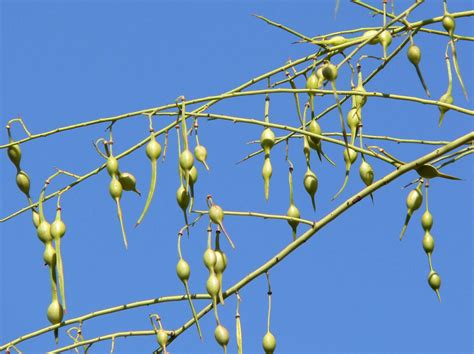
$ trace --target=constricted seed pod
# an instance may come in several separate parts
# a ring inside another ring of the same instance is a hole
[[[407,55],[407,56],[410,62],[415,66],[419,64],[421,60],[421,51],[419,47],[414,44],[413,44],[408,48]]]
[[[123,190],[128,191],[133,191],[138,194],[140,195],[140,193],[137,189],[136,186],[136,180],[135,176],[130,173],[126,172],[120,173],[119,180],[119,181],[122,186]]]
[[[20,167],[20,164],[22,155],[20,146],[19,144],[16,144],[9,146],[7,150],[7,153],[10,160],[15,166],[19,171]]]
[[[433,223],[433,219],[432,214],[428,211],[430,210],[426,210],[422,216],[421,221],[422,226],[425,231],[430,231],[432,227]]]
[[[166,346],[168,343],[168,334],[163,329],[159,329],[157,332],[157,340],[159,344],[162,348],[166,348]]]
[[[203,163],[206,169],[209,170],[209,168],[206,162],[207,156],[207,150],[204,146],[200,145],[197,145],[194,150],[194,154],[196,158],[199,162]]]
[[[39,228],[38,227],[40,223],[40,217],[37,211],[33,209],[32,212],[32,221],[35,228]]]
[[[306,85],[306,89],[311,90],[315,90],[319,88],[320,86],[320,81],[315,72],[314,72],[307,78]],[[310,95],[312,95],[311,93]]]
[[[366,39],[373,37],[368,43],[368,44],[373,45],[375,45],[379,43],[379,38],[377,35],[377,31],[375,30],[369,30],[365,32],[364,32],[362,36],[365,40]]]
[[[119,170],[119,166],[118,161],[114,156],[109,156],[107,159],[106,167],[107,171],[111,177],[117,175]]]
[[[223,326],[220,323],[215,329],[214,335],[216,340],[218,343],[220,345],[224,347],[229,343],[229,333],[227,329]]]
[[[269,331],[267,331],[267,332],[264,336],[262,342],[262,346],[265,352],[265,354],[273,354],[276,348],[276,340],[273,334]]]
[[[441,279],[439,275],[439,274],[434,271],[431,271],[429,274],[428,278],[428,282],[430,286],[433,290],[438,291],[441,285]]]
[[[198,171],[196,167],[194,166],[190,169],[189,174],[189,181],[191,185],[193,185],[197,182],[198,178]]]
[[[180,280],[183,281],[183,282],[188,280],[190,276],[190,267],[188,263],[183,259],[180,259],[177,264],[176,268],[176,272]]]
[[[451,92],[448,91],[440,97],[439,101],[443,103],[449,104],[453,104],[454,100],[453,96],[452,96]],[[438,106],[438,108],[440,112],[439,122],[439,126],[440,126],[443,120],[445,113],[451,109],[446,107],[440,106]]]
[[[370,164],[363,160],[359,168],[359,173],[362,180],[366,186],[367,186],[371,185],[374,179],[374,173],[372,168]]]
[[[216,254],[214,250],[210,248],[208,248],[204,253],[203,257],[203,261],[205,265],[209,270],[214,269],[215,265],[216,265],[217,259]]]
[[[179,161],[180,166],[184,171],[188,171],[193,167],[194,163],[194,157],[192,153],[188,150],[186,149],[180,154]]]
[[[435,243],[434,239],[428,230],[426,232],[423,238],[422,243],[424,251],[428,254],[432,253],[434,251]]]
[[[353,163],[357,160],[358,154],[355,150],[354,150],[350,148],[348,149],[344,149],[343,153],[343,157],[345,162],[345,177],[343,183],[341,187],[338,191],[333,197],[332,200],[334,200],[342,193],[346,186],[348,181],[351,167]]]
[[[409,222],[414,211],[415,211],[420,208],[421,205],[423,200],[422,194],[419,188],[416,188],[409,193],[406,200],[407,212],[405,222],[400,235],[400,240],[402,239],[404,235]]]
[[[214,298],[218,295],[220,288],[220,283],[217,277],[214,273],[215,272],[211,272],[206,282],[206,289],[209,295],[210,295]]]
[[[146,154],[150,161],[155,161],[160,157],[162,149],[161,145],[153,138],[151,138],[146,147]]]
[[[354,107],[348,112],[347,117],[347,123],[350,129],[351,133],[351,141],[352,145],[354,143],[357,131],[359,129],[359,125],[361,122],[361,110],[357,108]]]
[[[47,317],[51,324],[57,324],[61,322],[63,318],[63,309],[61,305],[57,300],[53,300],[51,304],[49,306],[47,310]]]
[[[123,187],[122,186],[118,179],[115,177],[113,177],[109,185],[109,192],[111,196],[114,200],[119,199],[121,198],[122,194]]]
[[[348,164],[348,163],[353,164],[357,159],[358,155],[357,151],[354,150],[349,148],[344,150],[343,155],[345,163]]]
[[[452,15],[448,14],[447,14],[445,15],[444,15],[442,20],[442,24],[444,28],[448,33],[451,37],[453,34],[456,26],[454,17]]]
[[[325,41],[325,44],[329,45],[336,46],[343,44],[347,42],[347,38],[344,37],[340,35],[336,35]]]
[[[363,95],[354,95],[354,102],[355,108],[359,109],[363,107],[367,101],[367,96]],[[365,93],[367,92],[363,85],[362,73],[359,69],[358,76],[358,83],[354,90],[357,92]]]
[[[391,33],[387,30],[385,30],[379,34],[379,41],[381,44],[383,48],[384,54],[384,59],[388,58],[387,57],[387,50],[390,45],[392,42],[392,37]]]
[[[336,66],[331,63],[327,63],[323,68],[322,70],[322,74],[325,79],[329,81],[333,81],[337,79],[338,75],[338,70]]]
[[[314,211],[315,209],[315,195],[317,191],[318,187],[318,180],[316,174],[308,167],[304,177],[304,187],[307,193],[310,195],[313,208]]]
[[[264,163],[262,169],[262,176],[264,180],[264,190],[265,198],[268,202],[269,194],[270,181],[272,174],[272,167],[270,159],[268,155],[264,158]]]
[[[66,232],[66,226],[64,222],[60,219],[56,219],[53,222],[50,227],[50,231],[51,235],[54,239],[58,239],[63,237]]]
[[[41,222],[40,223],[37,228],[37,233],[38,237],[43,243],[47,243],[52,241],[52,237],[50,228],[50,224],[46,221],[45,220]]]
[[[21,170],[21,171],[18,172],[16,176],[16,182],[19,189],[27,196],[29,196],[30,186],[30,179],[27,173]]]
[[[264,150],[265,154],[269,154],[272,147],[274,146],[275,142],[275,135],[271,129],[269,128],[265,128],[262,133],[260,139],[260,144],[261,146]]]
[[[320,126],[316,119],[312,119],[309,125],[309,127],[308,129],[310,133],[321,135],[322,133],[321,127]],[[311,137],[313,136],[309,137],[309,143],[314,143],[312,144],[317,145],[320,141],[322,139],[315,137]]]
[[[43,259],[45,263],[46,264],[51,267],[55,267],[57,258],[56,257],[56,252],[52,244],[52,242],[47,242],[45,246],[45,249],[43,255]]]
[[[298,209],[294,204],[290,204],[290,206],[287,212],[287,216],[293,218],[299,219],[300,217],[300,213]],[[292,228],[293,234],[293,239],[296,239],[296,232],[299,221],[297,220],[291,220],[291,219],[287,221],[291,228]]]
[[[224,213],[221,207],[215,204],[214,204],[210,207],[209,212],[209,216],[211,220],[214,224],[221,225],[224,218]]]
[[[227,258],[224,252],[223,253],[220,249],[215,251],[216,261],[214,267],[214,271],[217,273],[223,273],[225,270],[227,266]]]
[[[188,206],[190,201],[190,197],[189,192],[185,189],[183,185],[181,185],[178,189],[176,194],[176,198],[179,206],[185,211]]]

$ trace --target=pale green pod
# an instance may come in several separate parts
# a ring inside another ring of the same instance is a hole
[[[336,66],[331,63],[328,63],[323,67],[322,72],[323,76],[326,80],[330,81],[334,81],[337,79],[338,75],[338,70]]]
[[[63,309],[61,305],[57,300],[53,300],[51,304],[49,306],[47,310],[47,317],[51,324],[56,324],[61,323],[64,314]]]
[[[264,350],[265,354],[273,354],[276,348],[276,340],[273,334],[269,331],[267,331],[262,340],[262,346]]]
[[[306,191],[310,196],[313,208],[314,211],[315,209],[315,195],[317,191],[318,187],[318,180],[316,174],[308,167],[304,177],[304,187]]]
[[[375,45],[379,43],[379,37],[375,34],[377,34],[377,31],[375,30],[369,30],[365,32],[364,31],[363,36],[362,34],[363,38],[367,39],[371,37],[375,37],[373,39],[368,42],[368,44],[373,45]]]
[[[19,171],[16,176],[16,182],[19,189],[27,196],[29,196],[30,186],[30,179],[28,175],[25,171]]]
[[[432,214],[428,211],[430,210],[426,210],[422,216],[421,220],[422,228],[426,231],[430,231],[432,227],[433,223],[433,219]]]
[[[432,253],[434,251],[435,243],[434,239],[428,230],[426,232],[423,238],[422,243],[424,251],[428,254]]]
[[[37,228],[37,234],[39,239],[44,243],[50,242],[52,241],[52,237],[50,228],[50,224],[46,221],[45,220],[41,222],[40,223]]]
[[[260,139],[260,143],[265,153],[265,154],[269,154],[272,147],[274,146],[275,142],[275,135],[271,129],[269,128],[265,128],[262,133]]]
[[[272,166],[268,154],[265,158],[262,170],[262,176],[264,180],[264,190],[265,198],[268,202],[269,197],[269,193],[270,181],[272,174]]]
[[[179,162],[180,166],[184,171],[188,171],[193,167],[194,163],[194,157],[192,153],[188,150],[187,149],[182,152],[181,153],[179,157]]]

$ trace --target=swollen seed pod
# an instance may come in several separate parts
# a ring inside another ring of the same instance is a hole
[[[216,254],[214,250],[210,248],[208,248],[204,253],[203,257],[203,261],[205,265],[209,270],[214,269],[215,265],[216,265],[217,259]]]
[[[433,219],[432,214],[428,211],[430,210],[426,210],[422,216],[421,221],[422,226],[425,231],[430,231],[432,227],[433,223]]]
[[[114,200],[119,199],[121,198],[123,189],[122,185],[116,177],[112,177],[112,178],[109,185],[109,192],[111,196]]]
[[[168,343],[168,335],[163,329],[159,329],[157,332],[157,340],[159,344],[162,348],[165,348]]]
[[[354,150],[349,148],[350,149],[345,149],[343,153],[344,160],[347,166],[348,162],[350,164],[353,164],[357,159],[358,154],[357,151]]]
[[[392,36],[390,32],[387,30],[385,30],[379,34],[379,41],[381,44],[383,48],[384,54],[384,59],[388,58],[387,57],[387,49],[390,45],[392,42]]]
[[[51,235],[54,239],[58,239],[63,237],[66,232],[66,226],[64,222],[60,219],[56,219],[53,222],[50,227],[50,231]]]
[[[363,107],[367,101],[367,96],[363,95],[354,95],[354,101],[355,107],[359,109]],[[367,92],[363,85],[362,73],[359,69],[358,74],[358,83],[354,90],[357,92],[365,93]]]
[[[448,91],[440,97],[439,101],[443,103],[449,104],[453,104],[454,100],[453,96],[452,96],[451,92]],[[446,107],[440,106],[438,106],[438,108],[440,112],[439,123],[439,127],[442,123],[443,119],[446,112],[450,110],[451,109]]]
[[[45,249],[43,255],[43,259],[45,263],[46,264],[51,267],[55,267],[56,263],[56,252],[52,244],[52,242],[47,242],[45,245]]]
[[[310,90],[314,90],[319,88],[320,86],[320,81],[318,77],[314,71],[307,79],[306,84],[306,89]]]
[[[176,272],[179,279],[184,282],[188,280],[190,276],[190,267],[188,263],[183,259],[180,259],[177,264],[176,268]]]
[[[50,224],[46,221],[45,220],[41,222],[40,223],[37,228],[37,235],[40,240],[44,243],[47,243],[52,241],[52,237],[50,229]]]
[[[206,169],[209,170],[209,168],[206,162],[207,154],[207,150],[204,146],[200,145],[197,145],[194,150],[194,154],[196,158],[199,162],[203,163]]]
[[[216,261],[214,267],[214,271],[217,273],[223,273],[225,270],[227,266],[227,258],[225,254],[225,253],[220,250],[216,250],[215,253]]]
[[[218,295],[220,288],[220,283],[217,277],[214,272],[211,272],[206,282],[206,289],[209,295],[210,295],[214,298]]]
[[[107,159],[106,167],[107,171],[111,177],[117,175],[119,170],[119,166],[118,161],[114,156],[109,156]]]
[[[35,228],[39,228],[38,227],[40,223],[40,217],[37,211],[33,209],[32,212],[32,221]]]
[[[321,135],[322,133],[321,127],[320,126],[316,119],[312,119],[309,125],[309,129],[308,129],[310,133]],[[309,137],[310,146],[312,142],[315,146],[320,142],[321,139],[316,137]]]
[[[269,155],[266,155],[262,169],[262,175],[264,182],[264,190],[265,198],[268,202],[269,195],[269,191],[270,181],[272,174],[272,167]]]
[[[402,239],[404,235],[409,222],[414,211],[416,211],[421,206],[423,199],[422,194],[418,186],[417,188],[411,191],[410,192],[407,197],[406,202],[407,210],[407,214],[405,220],[405,222],[400,235],[400,240]]]
[[[20,163],[22,155],[20,146],[19,144],[16,144],[9,146],[7,150],[7,153],[10,160],[15,166],[19,171],[20,167]]]
[[[276,348],[276,340],[273,334],[269,331],[267,331],[267,332],[264,336],[262,342],[262,346],[265,352],[265,354],[273,354]]]
[[[326,41],[325,42],[326,44],[336,46],[343,44],[347,42],[347,40],[345,37],[338,35],[332,37]]]
[[[354,107],[348,112],[347,117],[347,123],[350,129],[351,133],[351,143],[353,144],[354,141],[356,136],[356,133],[358,129],[361,122],[361,110]]]
[[[315,209],[315,195],[318,188],[318,180],[316,174],[308,167],[304,177],[304,187],[307,193],[310,195],[313,208],[314,211]]]
[[[428,278],[428,282],[430,286],[434,291],[438,291],[440,289],[441,283],[441,279],[439,275],[439,274],[434,271],[431,271],[429,274]]]
[[[442,24],[444,28],[448,33],[451,37],[453,34],[456,26],[454,17],[448,14],[444,15],[444,16],[442,20]]]
[[[130,173],[126,172],[119,174],[119,181],[122,186],[123,190],[128,191],[133,191],[140,195],[140,192],[137,190],[136,185],[136,180],[135,176]]]
[[[261,146],[264,150],[265,154],[269,154],[272,147],[274,146],[275,142],[275,135],[271,129],[269,128],[265,128],[262,133],[260,138],[260,142]]]
[[[188,206],[190,201],[190,197],[189,192],[185,189],[183,185],[181,185],[178,189],[176,195],[177,202],[181,209],[186,210],[186,209]]]
[[[365,32],[364,32],[362,36],[365,40],[369,38],[374,37],[374,38],[369,41],[368,44],[373,45],[375,45],[379,43],[379,38],[377,35],[377,31],[375,30],[369,30]]]
[[[325,79],[329,81],[333,81],[337,79],[338,75],[338,70],[336,66],[331,63],[328,62],[323,68],[322,70],[322,74]]]
[[[153,136],[148,143],[146,147],[146,154],[150,161],[155,161],[160,157],[162,149],[161,145],[155,140],[154,135]]]
[[[363,160],[359,168],[359,173],[362,180],[366,186],[368,186],[372,184],[374,177],[374,173],[372,168],[370,164]]]
[[[290,204],[290,206],[287,212],[287,216],[293,218],[299,219],[300,217],[300,213],[298,209],[294,204]],[[296,239],[296,232],[299,221],[293,219],[294,220],[289,219],[291,220],[288,220],[288,224],[289,224],[293,231],[293,238]]]
[[[407,56],[410,62],[415,66],[419,64],[421,60],[421,51],[419,47],[414,44],[411,44],[407,52]]]
[[[51,304],[49,306],[47,310],[47,317],[51,324],[57,324],[61,322],[63,318],[63,309],[61,305],[57,300],[53,300]]]
[[[189,181],[191,185],[193,185],[197,182],[198,178],[198,171],[196,167],[194,166],[190,169],[189,174]]]
[[[220,323],[215,329],[214,335],[216,340],[220,346],[226,347],[229,341],[229,333],[227,329],[223,326]]]
[[[180,166],[184,171],[188,171],[193,167],[194,163],[194,157],[192,153],[188,150],[186,149],[180,154],[179,158],[179,162]]]
[[[209,212],[209,216],[211,220],[214,224],[221,225],[224,218],[224,213],[221,207],[215,204],[214,204],[210,207]]]
[[[432,253],[434,250],[435,244],[434,239],[430,233],[429,232],[427,230],[423,238],[422,243],[424,251],[428,254]]]
[[[18,187],[25,195],[29,196],[30,186],[30,179],[27,173],[21,170],[21,171],[18,172],[16,176],[16,182]]]

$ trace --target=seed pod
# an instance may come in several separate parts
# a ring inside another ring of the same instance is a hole
[[[349,178],[350,170],[352,165],[357,159],[358,154],[355,150],[348,148],[350,149],[344,149],[343,153],[343,157],[345,162],[345,176],[343,184],[339,190],[334,196],[332,200],[336,199],[343,191],[344,190]]]
[[[419,47],[414,44],[410,45],[407,52],[407,56],[409,60],[412,64],[416,66],[420,63],[421,59],[421,51]]]
[[[268,202],[269,195],[269,191],[270,181],[272,174],[272,167],[269,155],[266,155],[263,166],[262,171],[262,176],[264,180],[264,190],[265,198]]]
[[[310,195],[313,208],[314,211],[315,209],[315,194],[318,188],[318,180],[316,174],[308,167],[304,177],[304,187],[307,193]]]
[[[15,144],[10,146],[9,146],[7,150],[7,153],[10,160],[15,166],[18,169],[16,170],[20,170],[20,163],[22,155],[20,146],[19,144]],[[11,139],[10,142],[12,142]]]
[[[146,147],[146,154],[150,161],[155,161],[160,157],[162,149],[161,145],[155,140],[154,134],[150,134],[152,135]]]
[[[294,204],[290,204],[290,206],[287,212],[287,216],[293,218],[299,219],[300,217],[300,213],[298,209]],[[288,220],[288,223],[292,229],[293,233],[293,239],[296,239],[296,233],[299,222],[298,220]]]
[[[354,102],[355,108],[361,109],[365,104],[367,100],[367,96],[363,95],[354,95]],[[357,92],[365,93],[367,92],[363,85],[362,73],[360,69],[358,72],[358,83],[354,90]]]
[[[267,332],[264,336],[262,341],[262,345],[265,352],[265,354],[273,354],[276,348],[276,340],[273,334],[269,331],[267,331]]]
[[[111,177],[117,175],[119,170],[119,166],[118,161],[114,156],[109,156],[107,159],[106,167],[107,171]]]
[[[347,38],[344,37],[340,35],[336,35],[325,41],[325,44],[329,45],[336,46],[343,44],[347,42]]]
[[[428,254],[432,253],[434,251],[435,243],[434,239],[428,230],[426,232],[423,238],[422,243],[424,251]]]
[[[190,267],[188,263],[183,259],[180,259],[177,264],[176,268],[176,272],[180,280],[183,281],[183,282],[188,280],[190,276]]]
[[[38,227],[40,223],[40,217],[37,211],[33,209],[32,212],[32,221],[35,228],[39,228]]]
[[[428,276],[428,282],[430,286],[436,293],[439,301],[441,301],[439,290],[441,285],[441,279],[439,275],[439,274],[432,270],[431,270]]]
[[[275,142],[275,135],[271,129],[269,128],[265,128],[262,133],[260,138],[260,142],[261,146],[264,150],[265,154],[269,154],[272,147],[274,146]]]
[[[122,191],[123,189],[122,185],[117,178],[113,177],[109,185],[109,192],[111,196],[114,200],[116,199],[120,199],[122,195]]]
[[[207,150],[204,146],[200,145],[197,145],[194,150],[194,154],[196,158],[199,162],[203,163],[207,171],[209,168],[206,162],[207,154]]]
[[[420,187],[417,187],[417,188],[411,191],[410,192],[407,197],[406,201],[407,211],[405,222],[400,235],[400,240],[402,239],[404,235],[409,222],[412,215],[414,211],[416,211],[421,206],[423,199]]]
[[[163,329],[159,329],[157,332],[157,340],[160,346],[164,349],[165,349],[167,344],[168,344],[168,334]]]
[[[27,173],[21,170],[17,173],[16,178],[16,182],[19,189],[27,196],[29,196],[30,186],[30,179]]]
[[[451,92],[447,92],[441,96],[439,100],[440,102],[448,104],[453,104],[454,100],[453,96],[452,96]],[[440,112],[439,123],[439,127],[442,123],[443,119],[446,112],[450,110],[451,109],[446,107],[440,106],[438,106],[438,108]]]
[[[64,222],[60,219],[56,219],[51,225],[50,227],[50,231],[51,235],[54,239],[58,239],[63,237],[66,231],[66,226]]]
[[[453,16],[449,14],[445,14],[447,15],[444,15],[442,20],[442,24],[444,28],[448,33],[451,37],[454,33],[455,27],[456,27],[455,20]]]
[[[179,206],[183,209],[183,212],[188,207],[190,199],[190,196],[188,192],[184,187],[182,184],[178,189],[176,194],[176,198]]]
[[[186,149],[180,154],[179,161],[180,166],[184,171],[188,171],[193,167],[194,163],[194,157],[192,153],[188,150]]]
[[[40,223],[37,228],[37,233],[38,237],[43,243],[47,243],[52,241],[52,237],[50,229],[50,224],[46,221],[45,220],[41,222]]]
[[[224,213],[221,207],[215,204],[214,204],[210,207],[209,212],[209,216],[211,220],[213,223],[218,225],[222,223],[224,217]]]
[[[331,63],[328,62],[323,68],[322,70],[322,74],[325,79],[329,81],[333,81],[337,79],[338,75],[338,70],[336,66]]]
[[[426,210],[422,216],[421,221],[422,226],[425,231],[430,231],[432,227],[433,223],[433,219],[432,214],[428,211],[430,210]]]
[[[315,90],[319,88],[320,86],[320,81],[318,77],[314,71],[307,79],[306,84],[306,89],[311,90]],[[312,95],[310,92],[310,96]]]
[[[316,120],[317,119],[312,119],[311,121],[308,129],[310,133],[321,135],[322,133],[321,127],[320,126]],[[321,139],[316,137],[309,137],[309,142],[315,144],[315,145],[319,143]]]
[[[210,270],[214,269],[215,266],[217,261],[217,257],[215,252],[213,249],[209,248],[204,252],[203,259],[204,263],[207,269],[208,268]]]
[[[61,305],[57,300],[53,300],[51,304],[49,306],[47,310],[47,317],[51,324],[56,324],[61,323],[61,322],[63,318],[63,309]]]
[[[220,323],[215,329],[214,336],[219,345],[223,346],[225,348],[227,345],[229,341],[229,333],[227,329],[223,326]]]
[[[194,166],[190,169],[189,174],[189,179],[190,185],[194,185],[197,182],[198,178],[198,171],[196,167]]]
[[[372,168],[370,164],[363,160],[360,165],[359,170],[360,176],[366,186],[368,186],[372,184],[374,177],[374,173]]]
[[[47,242],[46,241],[45,248],[43,255],[43,259],[45,263],[46,264],[51,267],[55,267],[56,265],[57,258],[56,256],[56,252],[53,246],[51,241]]]
[[[362,36],[365,39],[367,39],[371,37],[375,37],[369,41],[368,44],[373,45],[375,45],[379,43],[379,38],[377,35],[377,31],[375,30],[369,30],[365,32],[364,32]]]
[[[385,30],[379,34],[379,41],[381,44],[383,48],[384,55],[384,59],[388,58],[387,57],[387,50],[390,45],[392,42],[392,36],[390,32],[387,30]]]
[[[141,193],[137,190],[136,185],[136,180],[135,176],[130,173],[126,172],[119,174],[119,181],[122,186],[123,190],[128,191],[133,191],[139,195]]]
[[[215,299],[217,296],[219,292],[220,288],[220,283],[215,273],[213,272],[212,271],[207,280],[206,285],[206,289],[209,295],[210,295]]]
[[[354,107],[348,112],[347,117],[347,123],[350,129],[351,133],[351,143],[353,146],[355,139],[355,138],[361,122],[361,110]]]

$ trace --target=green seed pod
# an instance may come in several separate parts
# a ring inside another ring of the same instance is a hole
[[[32,221],[35,228],[39,228],[38,227],[40,223],[40,217],[37,211],[33,209],[32,212]]]
[[[188,171],[193,167],[194,163],[194,157],[192,153],[188,150],[186,149],[180,154],[179,161],[180,166],[184,171]]]
[[[430,210],[426,210],[422,216],[421,221],[422,226],[425,231],[430,231],[432,227],[433,223],[433,219],[432,214],[428,211]]]
[[[220,288],[220,283],[216,275],[212,272],[207,280],[206,285],[206,289],[209,295],[211,295],[213,298],[217,296],[219,292]]]
[[[275,142],[275,135],[271,129],[269,128],[265,128],[262,133],[260,138],[260,142],[261,146],[264,150],[265,154],[269,154],[272,147],[274,146]]]
[[[123,189],[121,184],[117,178],[116,177],[112,177],[112,178],[109,185],[109,192],[111,196],[114,200],[116,199],[120,199],[122,195],[122,191]]]
[[[438,291],[441,285],[441,279],[439,275],[439,274],[434,271],[431,271],[429,274],[428,278],[428,282],[430,286],[434,291]]]
[[[214,204],[210,207],[209,212],[209,216],[211,220],[214,224],[221,225],[224,218],[224,213],[221,207],[215,204]]]
[[[290,204],[290,206],[287,212],[287,216],[290,217],[298,219],[300,218],[300,213],[298,209],[294,204]],[[288,224],[289,224],[293,231],[293,237],[295,240],[296,236],[296,232],[299,221],[297,220],[287,220]]]
[[[180,280],[183,281],[183,282],[188,280],[190,276],[190,267],[188,263],[183,259],[180,259],[177,264],[176,268],[176,272]]]
[[[423,198],[421,192],[417,189],[415,189],[411,191],[407,197],[406,202],[407,208],[413,212],[413,211],[417,210],[421,206]]]
[[[410,62],[415,66],[419,64],[421,60],[421,51],[419,47],[414,44],[411,44],[407,52],[407,56]]]
[[[20,163],[22,155],[20,146],[19,144],[15,144],[8,147],[7,152],[9,158],[11,162],[15,165],[17,169],[20,169]]]
[[[345,163],[350,165],[354,163],[357,159],[358,154],[357,151],[354,150],[349,148],[350,149],[344,149],[343,155]]]
[[[449,104],[453,104],[454,100],[453,96],[452,96],[451,92],[448,91],[440,97],[439,101],[443,103]],[[440,106],[438,106],[438,108],[440,112],[439,125],[441,125],[443,119],[446,112],[450,110],[451,109],[446,107]]]
[[[356,131],[361,121],[360,116],[361,118],[360,109],[354,108],[353,108],[348,112],[347,117],[347,123],[351,131]]]
[[[204,252],[203,259],[205,265],[209,270],[214,269],[215,265],[216,265],[217,259],[216,254],[214,250],[210,248],[209,248]]]
[[[319,80],[318,87],[318,89],[322,85],[324,80],[325,80],[323,73],[322,74],[324,66],[320,66],[316,71],[316,75]]]
[[[63,318],[63,309],[61,305],[57,300],[53,300],[51,304],[49,306],[47,310],[47,317],[51,324],[57,324],[61,322]]]
[[[262,345],[265,352],[265,354],[273,354],[276,348],[276,340],[273,334],[269,331],[267,331],[267,332],[264,336],[262,341]]]
[[[107,160],[106,167],[106,168],[108,172],[111,177],[117,175],[119,170],[119,166],[118,161],[114,156],[109,156]]]
[[[204,146],[200,145],[197,145],[194,150],[194,154],[196,158],[199,162],[203,163],[206,169],[209,170],[209,168],[206,162],[207,154],[207,150]]]
[[[316,174],[308,167],[304,177],[304,187],[307,193],[310,195],[312,203],[313,209],[315,209],[315,202],[314,198],[318,188],[318,180]]]
[[[377,34],[377,31],[375,30],[369,30],[365,32],[364,31],[363,35],[362,35],[364,39],[368,39],[368,38],[372,37]],[[376,35],[373,39],[368,42],[368,44],[373,45],[375,45],[379,43],[379,37],[377,36]]]
[[[262,170],[262,176],[264,180],[264,189],[265,199],[268,200],[269,196],[269,191],[270,181],[272,174],[272,167],[270,159],[268,155],[265,158]]]
[[[178,189],[176,194],[176,198],[179,206],[185,211],[188,206],[190,201],[190,197],[189,192],[185,189],[183,185],[181,185]]]
[[[154,137],[148,142],[148,143],[146,147],[146,154],[150,161],[155,161],[160,157],[162,149],[161,145],[156,141]]]
[[[64,222],[60,219],[56,219],[51,225],[50,227],[50,231],[51,235],[54,239],[58,239],[63,237],[66,232],[66,226]]]
[[[343,44],[347,42],[347,39],[344,37],[339,35],[335,35],[337,36],[332,37],[326,41],[324,42],[328,45],[337,46]]]
[[[135,176],[130,173],[126,172],[122,173],[120,173],[119,177],[119,181],[122,186],[123,190],[128,191],[133,191],[137,193],[138,194],[140,194],[136,187],[136,180]]]
[[[19,171],[16,176],[16,182],[18,187],[25,195],[29,196],[30,186],[30,179],[27,173],[23,171]]]
[[[229,341],[229,333],[227,329],[223,326],[219,324],[215,329],[214,335],[216,340],[220,346],[226,347]]]
[[[37,235],[40,240],[44,243],[47,243],[52,241],[52,237],[50,228],[50,224],[46,221],[45,220],[41,222],[40,223],[37,228]]]
[[[218,273],[223,273],[225,270],[227,266],[227,258],[225,254],[225,253],[220,250],[216,250],[215,252],[216,260],[214,267],[215,272]]]
[[[367,96],[363,95],[354,95],[354,103],[355,107],[360,109],[364,106],[367,101]],[[362,73],[359,69],[358,76],[358,83],[354,90],[357,92],[365,93],[367,92],[363,85]]]
[[[320,86],[320,81],[315,72],[314,72],[307,78],[306,85],[306,89],[313,90],[318,89]]]
[[[392,42],[392,37],[391,33],[387,30],[384,30],[383,32],[379,34],[379,41],[381,44],[383,48],[384,56],[385,60],[387,57],[387,50],[390,45]]]
[[[309,127],[308,129],[310,133],[321,135],[322,133],[321,127],[320,126],[316,119],[312,119],[309,125]],[[319,143],[321,139],[316,137],[309,137],[309,142],[311,146],[311,143],[315,146]]]
[[[159,344],[162,348],[165,348],[168,343],[168,335],[163,329],[159,329],[157,332],[157,340]]]
[[[45,263],[46,264],[51,267],[55,267],[57,258],[56,257],[56,252],[52,244],[52,242],[47,242],[45,245],[45,249],[43,255],[43,259]]]
[[[434,251],[435,243],[434,239],[430,233],[429,232],[427,230],[423,238],[422,243],[424,251],[428,254],[432,253]]]
[[[366,186],[368,186],[372,184],[374,177],[374,173],[372,168],[370,164],[363,160],[359,168],[359,173],[362,180]]]
[[[194,185],[197,181],[198,177],[198,171],[196,167],[194,166],[190,169],[189,174],[189,180],[190,184]]]
[[[444,16],[442,20],[442,24],[444,28],[448,33],[451,37],[453,34],[456,26],[454,17],[448,14],[444,15]]]
[[[327,63],[323,68],[322,70],[322,74],[325,79],[329,81],[333,81],[337,79],[338,75],[338,70],[336,66],[330,63]]]

